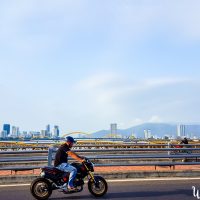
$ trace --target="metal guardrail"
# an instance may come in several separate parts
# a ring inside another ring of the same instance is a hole
[[[122,159],[120,160],[129,159],[156,159],[165,158],[171,159],[180,158],[194,158],[197,160],[200,156],[200,154],[195,154],[191,155],[182,154],[184,155],[170,155],[172,156],[166,155],[129,155],[114,155],[98,156],[100,155],[92,156],[87,156],[88,159],[95,160],[115,160]],[[55,159],[53,157],[48,159],[46,158],[48,157],[45,156],[41,157],[27,157],[9,158],[0,158],[0,162],[2,163],[4,162],[8,163],[17,162],[24,162],[41,161],[48,161],[49,165],[52,165],[52,161]],[[69,160],[72,160],[70,157]]]
[[[191,147],[200,147],[200,144],[166,144],[152,144],[134,143],[119,143],[115,144],[98,144],[94,145],[88,144],[89,145],[82,144],[76,145],[73,147],[74,149],[85,148],[109,148],[107,147],[116,148],[121,147],[128,148],[133,147],[135,148],[139,146],[140,148],[143,147],[141,148],[149,147],[147,148],[162,147],[174,147],[178,146]],[[39,146],[35,145],[37,146],[18,146],[4,147],[0,147],[0,151],[12,149],[12,150],[19,149],[24,149],[22,150],[31,149],[47,149],[51,147],[49,146]]]
[[[94,161],[100,160],[102,161],[107,160],[125,160],[130,159],[132,160],[147,159],[148,162],[138,163],[126,163],[122,162],[114,163],[105,163],[101,164],[96,163],[95,166],[156,166],[162,166],[169,165],[167,166],[184,165],[200,165],[199,159],[200,157],[200,153],[193,153],[200,150],[200,148],[124,148],[113,148],[111,149],[76,149],[75,152],[88,153],[95,153],[102,152],[100,153],[111,152],[135,152],[167,152],[168,154],[159,155],[151,154],[120,155],[121,154],[115,155],[92,155],[86,156],[90,159]],[[38,162],[42,161],[47,162],[50,167],[54,159],[54,154],[57,150],[54,148],[49,148],[47,152],[47,150],[19,151],[0,151],[0,156],[11,155],[15,157],[5,157],[7,158],[0,157],[0,162],[9,164],[10,163],[15,163],[15,166],[6,166],[0,167],[0,170],[12,170],[16,171],[37,169],[42,166],[17,166],[18,163],[27,162]],[[166,162],[162,161],[156,162],[152,159],[184,159],[186,158],[191,159],[195,159],[195,162]],[[177,154],[171,154],[172,150],[173,152],[180,151],[191,151],[190,154],[185,153],[176,155]],[[44,154],[48,154],[41,156],[30,156],[37,153],[39,155]],[[184,146],[193,146],[191,145],[181,145]],[[164,146],[169,147],[169,144]],[[147,144],[142,146],[148,146]],[[148,161],[149,158],[152,161]],[[158,146],[157,144],[154,146]],[[114,145],[108,145],[113,146]],[[138,145],[139,146],[142,144]]]
[[[44,153],[48,153],[48,150],[31,150],[33,151],[30,150],[28,151],[0,151],[0,155],[8,155],[12,154],[13,155],[28,154],[36,153],[37,154]]]
[[[160,151],[171,151],[169,152],[182,151],[186,150],[189,151],[200,151],[200,148],[125,148],[127,149],[121,148],[113,148],[111,149],[75,149],[74,152],[90,152],[94,153],[103,152],[123,152],[121,151],[128,152],[138,152],[136,151],[140,152],[144,151],[149,152]],[[7,154],[22,154],[39,153],[48,153],[48,150],[30,150],[26,151],[21,150],[17,151],[0,151],[0,155]]]
[[[184,158],[182,159],[189,158],[196,158],[196,162],[193,163],[194,165],[198,163],[197,160],[200,156],[200,154],[196,154],[190,155],[192,154],[176,155],[170,155],[168,152],[168,155],[140,155],[124,156],[126,155],[120,156],[113,155],[109,156],[108,155],[106,156],[88,156],[89,159],[93,159],[97,160],[102,159],[102,160],[109,159],[141,159],[160,158],[170,158],[168,159],[177,158]],[[54,148],[49,148],[48,153],[48,165],[51,166],[52,164],[53,158],[54,160],[53,153],[57,152],[56,151]],[[170,150],[174,150],[174,148],[168,148],[164,149],[159,149],[159,151],[166,151],[170,152]],[[144,166],[145,163],[137,163],[138,164],[136,165]],[[183,150],[188,150],[189,148],[181,148],[182,151]],[[190,148],[192,150],[197,150],[194,148]],[[134,164],[132,164],[133,167],[136,163]],[[155,163],[158,164],[163,164],[161,163]],[[151,149],[147,149],[148,151]],[[176,149],[179,150],[181,150],[180,149]],[[119,163],[118,166],[120,166]],[[174,162],[173,165],[175,164]],[[151,164],[152,166],[152,163]]]

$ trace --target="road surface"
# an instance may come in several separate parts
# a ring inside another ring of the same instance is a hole
[[[144,180],[124,180],[120,181],[116,180],[114,181],[108,182],[108,192],[105,196],[99,199],[120,200],[122,199],[127,200],[170,200],[175,200],[179,199],[184,200],[193,200],[198,198],[193,197],[193,193],[192,186],[195,186],[196,190],[200,190],[200,179],[184,179],[176,180],[178,179],[156,180],[158,179],[152,180],[148,180],[142,179]],[[0,186],[0,200],[34,200],[30,193],[29,189],[29,185],[19,185],[17,186],[8,186],[4,187]],[[61,192],[54,191],[52,195],[49,199],[52,200],[80,199],[87,200],[95,199],[89,192],[87,189],[87,184],[85,184],[84,190],[80,193],[75,193],[71,195],[66,195]]]

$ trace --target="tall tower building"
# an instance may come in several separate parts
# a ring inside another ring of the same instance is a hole
[[[7,131],[2,131],[0,135],[1,138],[7,138]]]
[[[59,136],[59,126],[55,125],[54,128],[53,132],[53,136],[54,138],[58,138]]]
[[[41,130],[41,135],[43,139],[46,135],[46,130]]]
[[[22,136],[20,133],[19,127],[16,127],[16,130],[17,134],[16,132],[17,136],[17,137]]]
[[[3,131],[6,131],[7,137],[10,133],[10,124],[3,124]]]
[[[145,128],[144,133],[144,139],[148,139],[148,132]]]
[[[12,132],[11,136],[14,137],[19,137],[20,136],[19,127],[13,126],[12,127]]]
[[[179,124],[181,125],[177,125],[177,136],[180,137],[186,136],[185,127],[185,125]]]
[[[46,127],[46,130],[49,134],[50,132],[50,127],[49,123]]]
[[[117,124],[116,123],[112,123],[110,126],[111,130],[111,137],[115,137],[117,134]]]
[[[46,127],[46,135],[47,137],[51,137],[50,127],[49,123]]]
[[[12,126],[12,137],[17,137],[17,127],[16,126]]]
[[[146,130],[145,128],[144,133],[144,138],[147,139],[151,138],[151,130],[150,129]]]

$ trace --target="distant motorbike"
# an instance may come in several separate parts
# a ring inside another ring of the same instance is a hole
[[[94,166],[92,162],[88,159],[84,159],[86,160],[82,163],[77,163],[75,162],[70,165],[74,166],[77,170],[77,174],[76,177],[74,181],[74,185],[77,189],[78,190],[72,191],[67,190],[67,185],[69,178],[69,173],[64,172],[60,170],[55,167],[42,167],[40,177],[36,178],[31,184],[30,189],[31,193],[36,199],[40,200],[44,200],[48,199],[51,195],[53,190],[57,190],[57,189],[66,194],[71,194],[77,192],[82,192],[84,183],[84,179],[87,175],[88,179],[88,189],[91,194],[96,197],[100,197],[106,194],[108,188],[106,180],[103,177],[99,176],[94,176],[92,172],[94,172]]]

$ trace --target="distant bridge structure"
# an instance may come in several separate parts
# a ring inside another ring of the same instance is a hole
[[[73,132],[67,133],[62,135],[62,138],[73,135],[80,135],[78,136],[82,135],[87,136],[91,136],[92,133],[90,133],[79,131],[75,131]],[[113,134],[110,133],[105,135],[101,138],[122,138],[121,134]]]
[[[72,135],[85,135],[89,136],[93,133],[89,133],[80,131],[75,131],[73,132],[67,133],[62,135],[62,137],[64,137]]]

